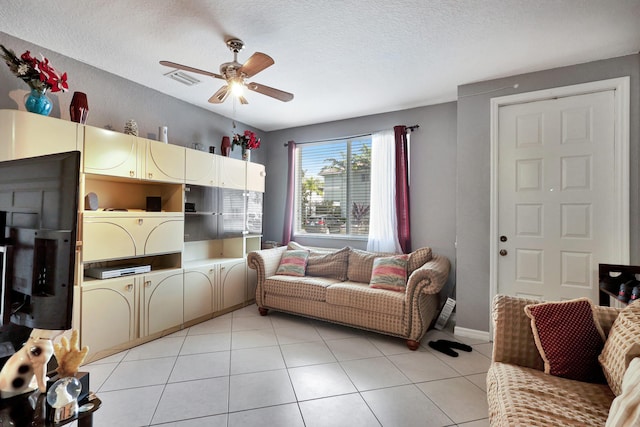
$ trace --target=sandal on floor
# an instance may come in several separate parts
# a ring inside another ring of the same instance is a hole
[[[439,340],[437,341],[444,344],[442,345],[446,345],[451,348],[462,350],[467,352],[471,352],[472,351],[472,347],[463,343],[447,340]]]
[[[450,346],[449,346],[441,340],[439,341],[431,341],[427,344],[432,348],[449,356],[454,357],[458,357],[458,353],[452,350]]]

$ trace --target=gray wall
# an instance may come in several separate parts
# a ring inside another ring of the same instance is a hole
[[[50,94],[53,104],[52,117],[70,120],[69,105],[74,91],[79,91],[87,94],[89,109],[87,125],[104,128],[108,127],[121,133],[128,118],[136,120],[141,138],[157,139],[158,126],[168,126],[169,143],[189,147],[197,141],[205,146],[212,145],[216,147],[216,154],[220,154],[220,143],[223,135],[232,135],[232,120],[201,108],[189,104],[151,89],[46,49],[0,32],[0,43],[20,55],[27,49],[34,55],[44,54],[56,70],[68,74],[69,91]],[[25,110],[23,100],[24,96],[29,90],[27,84],[13,75],[2,60],[0,64],[0,109],[14,109]],[[252,155],[252,161],[264,163],[267,154],[257,149]],[[238,122],[238,130],[250,129],[257,132],[259,137],[263,137],[265,133]],[[241,150],[235,148],[230,157],[241,158]]]
[[[640,54],[621,57],[478,83],[458,86],[457,159],[457,194],[456,198],[457,212],[456,228],[457,234],[457,307],[456,326],[488,332],[490,319],[489,248],[490,204],[490,98],[625,76],[631,76],[630,147],[630,220],[631,262],[636,265],[640,260],[639,198],[640,186],[637,164],[640,152],[639,130],[640,78]],[[505,89],[488,93],[483,93],[516,84],[520,84],[517,89]]]
[[[419,129],[411,133],[410,191],[412,241],[412,248],[430,246],[436,252],[449,258],[453,264],[449,284],[454,283],[455,259],[455,200],[456,178],[456,102],[442,104],[389,113],[368,116],[271,132],[267,135],[270,143],[267,149],[267,174],[264,219],[264,232],[265,240],[281,241],[283,229],[284,207],[286,195],[287,149],[283,144],[291,139],[298,143],[357,135],[391,128],[396,125],[420,125]],[[366,241],[338,239],[333,234],[330,238],[295,238],[303,244],[338,248],[349,245],[358,248],[366,248]]]

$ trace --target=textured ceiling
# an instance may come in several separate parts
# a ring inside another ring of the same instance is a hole
[[[227,117],[234,116],[232,101],[217,106],[206,102],[224,81],[197,75],[202,83],[188,87],[162,76],[171,70],[158,64],[158,60],[168,60],[215,72],[219,72],[219,65],[234,58],[224,42],[230,36],[242,39],[246,46],[237,59],[242,63],[256,50],[274,57],[275,64],[250,80],[296,94],[293,101],[284,103],[253,92],[248,92],[249,105],[236,105],[235,119],[266,131],[404,109],[455,100],[458,85],[495,78],[634,53],[640,50],[640,0],[353,0],[349,1],[315,0],[182,0],[50,0],[46,1],[2,0],[0,8],[0,31],[36,44]]]

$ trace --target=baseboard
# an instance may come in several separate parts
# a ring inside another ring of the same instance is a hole
[[[459,327],[455,325],[454,330],[454,334],[459,336],[487,341],[491,341],[491,336],[489,332]]]

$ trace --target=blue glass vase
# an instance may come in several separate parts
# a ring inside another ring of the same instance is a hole
[[[52,102],[46,94],[46,89],[41,91],[35,89],[31,89],[31,91],[25,98],[25,106],[27,111],[47,116],[49,115],[52,109]]]

